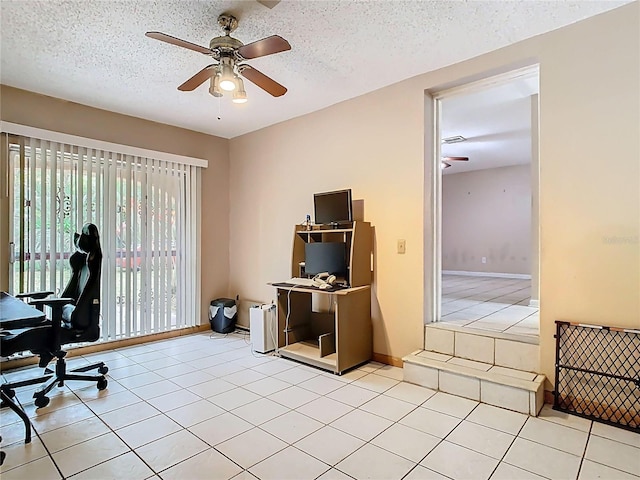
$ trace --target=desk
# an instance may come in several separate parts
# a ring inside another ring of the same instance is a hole
[[[0,326],[2,330],[8,329],[27,328],[41,324],[45,317],[44,313],[20,300],[4,292],[0,292]],[[25,426],[25,443],[31,442],[31,427],[29,419],[25,413],[13,400],[12,396],[3,389],[0,389],[0,395],[2,402],[12,410],[22,419]]]
[[[340,374],[347,370],[370,360],[372,355],[371,293],[369,285],[332,291],[312,288],[286,286],[280,283],[271,283],[277,290],[277,317],[278,321],[276,350],[279,355],[319,367]],[[327,312],[313,312],[313,295],[319,295],[318,300],[331,302],[331,309]]]
[[[39,325],[44,320],[45,314],[41,311],[10,295],[5,292],[0,292],[0,325],[3,329],[20,328],[26,328]]]

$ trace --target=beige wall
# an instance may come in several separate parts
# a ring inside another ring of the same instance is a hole
[[[530,164],[504,167],[443,175],[442,185],[442,270],[522,274],[531,274],[531,183]],[[482,264],[482,256],[487,260]]]
[[[266,283],[289,278],[294,225],[304,220],[306,214],[313,214],[313,193],[351,187],[354,200],[363,200],[364,220],[373,222],[375,276],[372,311],[375,334],[374,351],[383,354],[404,350],[407,345],[419,348],[422,325],[422,197],[423,169],[420,126],[422,122],[423,108],[420,98],[401,83],[386,89],[231,141],[231,182],[230,294],[265,301],[274,300],[274,289]],[[406,255],[396,255],[396,239],[406,239]],[[399,126],[389,132],[389,123]]]
[[[183,129],[98,109],[1,85],[0,90],[0,119],[6,121],[79,136],[159,151],[205,159],[209,162],[208,168],[202,170],[202,184],[208,186],[202,189],[202,204],[203,208],[202,223],[202,320],[207,321],[207,303],[212,299],[226,294],[228,282],[228,239],[229,213],[228,183],[229,173],[228,150],[228,140]],[[0,264],[6,264],[6,258],[1,258]]]
[[[400,357],[422,346],[423,304],[423,257],[424,131],[433,127],[423,121],[424,91],[538,62],[540,66],[540,278],[542,371],[552,378],[554,349],[553,330],[556,319],[640,327],[640,246],[638,242],[640,218],[640,184],[639,93],[640,77],[639,6],[637,2],[590,19],[435,72],[431,72],[319,111],[231,140],[231,195],[230,291],[251,298],[270,300],[274,292],[265,283],[288,277],[293,225],[312,210],[312,192],[347,187],[353,188],[355,198],[364,199],[365,219],[375,225],[374,352]],[[396,239],[407,239],[407,254],[396,254]]]
[[[554,363],[554,319],[640,328],[640,84],[640,3],[637,2],[556,33],[556,40],[546,46],[541,67],[540,112],[540,238],[541,250],[540,279],[542,369],[549,375]]]

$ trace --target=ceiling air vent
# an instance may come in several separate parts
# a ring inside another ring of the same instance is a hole
[[[275,7],[279,2],[280,4],[280,0],[257,0],[258,2],[267,7],[271,9]]]
[[[450,144],[462,142],[466,141],[466,138],[462,136],[458,135],[449,137],[442,139],[442,143],[446,144]]]

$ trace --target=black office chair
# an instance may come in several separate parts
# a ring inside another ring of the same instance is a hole
[[[65,358],[66,352],[61,349],[64,344],[98,341],[100,334],[99,318],[100,310],[100,280],[102,256],[97,227],[89,223],[83,226],[81,234],[75,234],[76,252],[72,254],[69,260],[72,270],[72,276],[61,298],[51,297],[41,298],[50,292],[44,292],[21,294],[16,297],[28,298],[30,304],[41,310],[46,306],[50,307],[51,318],[38,324],[5,332],[0,341],[2,356],[8,356],[21,351],[29,351],[40,356],[39,366],[45,369],[45,375],[36,378],[0,385],[3,394],[10,398],[15,396],[15,388],[43,383],[33,396],[36,407],[45,407],[49,402],[47,395],[56,385],[63,386],[66,380],[96,381],[98,390],[106,389],[108,367],[102,362],[76,368],[67,372]],[[53,358],[57,358],[55,373],[46,367]],[[84,375],[80,374],[97,368],[99,375]]]

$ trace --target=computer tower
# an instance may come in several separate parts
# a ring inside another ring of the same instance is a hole
[[[275,350],[276,346],[277,333],[276,328],[277,323],[275,305],[270,304],[254,306],[250,308],[250,340],[254,351],[261,353],[266,353]]]

